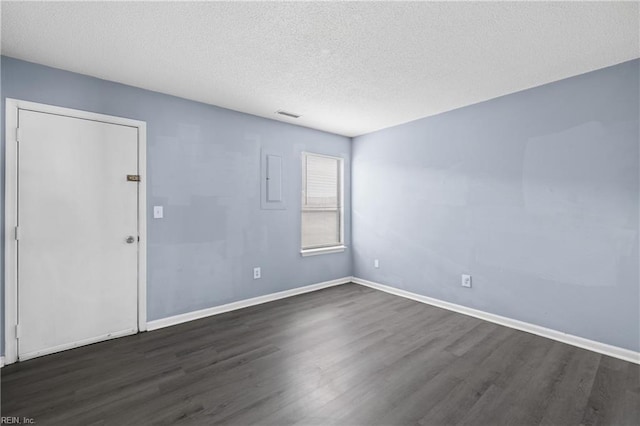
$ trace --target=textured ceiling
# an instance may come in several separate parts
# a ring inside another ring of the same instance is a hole
[[[2,54],[13,57],[288,122],[349,136],[358,135],[640,57],[639,3],[584,3],[520,2],[512,3],[324,2],[132,3],[83,2],[60,3],[2,2]],[[303,115],[298,120],[274,114],[278,108]]]

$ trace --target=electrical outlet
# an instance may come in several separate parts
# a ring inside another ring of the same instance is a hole
[[[380,260],[376,259],[374,261],[374,266],[375,268],[379,268],[379,261]]]
[[[471,288],[472,286],[472,284],[471,275],[462,274],[462,286],[464,287]]]
[[[256,279],[260,279],[261,277],[261,268],[259,267],[255,267],[253,270],[253,278]]]

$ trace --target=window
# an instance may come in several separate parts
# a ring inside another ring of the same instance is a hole
[[[303,256],[317,254],[344,251],[343,240],[343,214],[342,207],[343,181],[342,177],[343,162],[341,158],[331,157],[317,154],[303,153],[302,160],[302,231],[301,236]]]

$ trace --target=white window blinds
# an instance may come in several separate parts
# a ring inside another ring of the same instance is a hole
[[[337,246],[342,245],[342,207],[341,203],[342,197],[342,159],[307,153],[303,153],[303,183],[302,206],[302,249],[310,249]]]

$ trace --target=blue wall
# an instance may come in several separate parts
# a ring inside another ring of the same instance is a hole
[[[636,60],[355,138],[352,163],[354,276],[636,351],[640,350],[639,220],[639,99],[640,61]],[[460,285],[462,273],[473,275],[473,289],[465,289]],[[372,267],[375,258],[380,259],[380,269]]]
[[[152,320],[266,294],[352,275],[351,248],[343,253],[301,258],[300,235],[301,151],[308,151],[343,157],[345,161],[345,198],[346,244],[350,247],[350,138],[335,135],[232,111],[225,109],[9,58],[1,57],[2,118],[7,97],[147,121],[148,139],[148,319]],[[284,191],[287,210],[260,210],[260,149],[283,154],[285,174]],[[164,205],[164,219],[153,220],[152,205]],[[253,280],[253,266],[262,267],[262,279]],[[2,119],[2,146],[0,152],[4,155],[4,119]]]
[[[143,120],[148,123],[148,206],[165,205],[165,219],[148,219],[149,320],[157,319],[251,297],[351,275],[637,351],[640,347],[640,303],[639,250],[640,60],[633,61],[355,138],[352,145],[350,139],[94,78],[2,57],[1,69],[2,118],[5,98],[9,97]],[[351,247],[344,253],[301,258],[299,228],[300,152],[306,150],[345,157],[346,199],[346,244]],[[286,210],[260,210],[260,150],[284,155]],[[473,289],[460,287],[461,273],[473,274]],[[252,266],[262,266],[262,280],[252,280]],[[4,156],[4,118],[0,131]],[[380,259],[380,269],[373,268],[373,259]],[[349,240],[353,214],[353,243]]]

